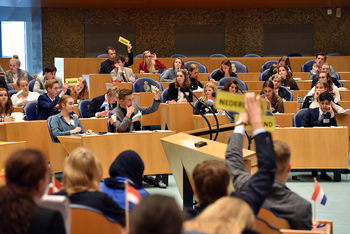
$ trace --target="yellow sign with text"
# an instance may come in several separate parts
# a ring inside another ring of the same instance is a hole
[[[245,96],[241,94],[237,94],[223,91],[218,91],[216,97],[215,104],[215,108],[229,111],[238,112],[245,112],[244,104]],[[260,101],[263,115],[264,115],[265,111],[265,101],[261,97]]]
[[[120,36],[118,41],[123,44],[127,46],[128,45],[130,44],[130,41]]]
[[[268,131],[272,132],[275,131],[275,117],[273,116],[269,116],[263,115],[262,118],[262,123],[265,130]],[[245,127],[246,129],[247,130],[252,130],[252,127],[248,120],[248,122]],[[236,121],[237,120],[239,119],[239,115],[234,115]]]
[[[79,85],[79,83],[78,78],[68,78],[64,80],[66,80],[66,84],[67,83],[71,86]]]

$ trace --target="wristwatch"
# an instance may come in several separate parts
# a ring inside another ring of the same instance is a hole
[[[240,118],[239,120],[235,122],[236,127],[237,126],[242,125],[246,126],[247,123],[243,122]]]

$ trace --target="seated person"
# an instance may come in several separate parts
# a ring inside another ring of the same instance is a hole
[[[29,90],[29,86],[27,78],[22,77],[17,80],[17,85],[20,90],[18,93],[12,95],[11,98],[13,105],[18,107],[22,107],[26,103],[29,101],[37,101],[40,94],[36,92],[30,92]]]
[[[299,90],[299,88],[298,86],[292,77],[290,72],[288,71],[288,67],[284,65],[280,66],[278,66],[278,74],[282,76],[283,78],[283,80],[282,85],[289,88],[291,90]]]
[[[262,95],[261,96],[265,98],[271,103],[271,107],[272,113],[284,113],[284,104],[282,99],[274,91],[274,85],[272,81],[270,80],[266,80],[263,85],[263,90],[264,94]]]
[[[10,99],[9,94],[7,90],[3,88],[0,88],[0,122],[11,122],[15,120],[11,117],[11,115],[14,111],[14,109],[11,98]]]
[[[224,91],[226,91],[232,93],[239,93],[239,88],[237,87],[239,87],[238,83],[235,79],[231,79],[231,81],[230,79],[222,89]]]
[[[274,92],[279,96],[283,99],[281,100],[289,101],[289,97],[287,93],[287,92],[279,88],[282,84],[283,78],[282,76],[278,74],[274,74],[273,76],[272,74],[272,81],[274,85]]]
[[[104,95],[99,96],[93,99],[84,117],[86,118],[97,117],[107,117],[108,114],[110,110],[113,110],[116,106],[117,99],[119,94],[119,90],[120,90],[118,86],[113,86],[106,91],[108,92]]]
[[[109,113],[109,117],[113,116],[116,112],[116,120],[111,124],[115,132],[128,132],[141,130],[142,125],[141,124],[141,116],[138,116],[139,112],[141,112],[141,115],[145,115],[153,113],[157,111],[160,104],[159,95],[159,90],[160,89],[156,88],[156,93],[154,93],[154,99],[152,105],[147,107],[141,107],[137,105],[137,104],[133,102],[133,94],[132,90],[124,89],[120,90],[119,95],[119,105],[115,108]]]
[[[176,71],[180,70],[181,69],[185,69],[185,65],[183,59],[181,57],[177,57],[174,61],[173,63],[173,67],[168,69],[165,71],[163,76],[161,77],[160,82],[173,82],[176,77]]]
[[[116,55],[116,51],[115,50],[112,46],[108,46],[106,49],[106,53],[108,57],[109,58],[105,61],[101,63],[100,68],[99,74],[110,74],[115,67],[115,64],[114,59]],[[128,62],[125,63],[124,67],[127,67],[132,65],[133,63],[133,54],[131,51],[132,47],[130,43],[127,47],[128,57]]]
[[[226,59],[221,62],[221,66],[220,68],[214,75],[210,80],[210,82],[213,82],[218,81],[223,78],[226,77],[237,77],[236,72],[235,74],[232,70],[232,65],[230,61],[231,60]]]
[[[6,88],[4,89],[8,90],[7,82],[5,80],[4,76],[0,75],[0,88]]]
[[[157,58],[155,53],[153,54],[152,55],[150,51],[144,51],[142,57],[142,62],[140,62],[139,68],[139,72],[140,74],[147,73],[159,73],[158,68],[162,69],[166,69],[166,66],[158,59]]]
[[[221,161],[215,160],[207,160],[197,165],[192,172],[192,176],[194,184],[194,193],[198,201],[199,205],[192,208],[186,208],[186,219],[190,219],[194,218],[198,215],[208,206],[213,203],[220,198],[228,195],[228,188],[230,180],[230,172],[226,163]]]
[[[62,82],[62,78],[58,77],[56,77],[56,73],[57,69],[54,65],[49,65],[45,67],[45,75],[42,77],[38,77],[35,82],[33,90],[35,92],[39,92],[37,93],[42,94],[46,92],[45,83],[48,80],[57,80],[59,89],[62,89],[63,87]]]
[[[339,101],[341,101],[341,99],[338,87],[334,85],[332,81],[328,72],[325,72],[321,71],[320,73],[319,71],[319,76],[316,78],[319,80],[325,80],[328,84],[329,88],[328,91],[330,92],[334,99],[335,104],[336,103]],[[313,87],[307,94],[306,96],[310,96],[314,94],[315,92],[315,87]]]
[[[113,219],[120,223],[123,226],[125,226],[125,211],[116,203],[115,203],[111,197],[100,191],[99,183],[102,179],[103,172],[101,163],[98,157],[89,149],[83,147],[79,147],[74,149],[65,160],[63,168],[63,178],[64,190],[54,194],[55,195],[64,195],[68,197],[70,201],[70,204],[84,205],[98,210],[105,216]]]
[[[18,78],[22,77],[27,78],[28,78],[28,74],[26,71],[22,70],[19,68],[21,64],[20,65],[19,57],[16,55],[14,55],[12,59],[9,62],[10,70],[6,71],[5,76],[5,81],[8,83],[16,83]]]
[[[45,194],[49,181],[49,170],[47,162],[47,157],[39,151],[31,149],[14,152],[7,160],[5,166],[6,173],[5,175],[6,185],[0,187],[0,233],[26,233],[30,234],[45,233],[66,234],[63,219],[59,211],[43,208],[37,205],[41,197]]]
[[[320,71],[322,71],[322,65],[326,62],[326,58],[325,54],[321,53],[320,53],[316,55],[315,63],[310,71],[310,80],[314,80],[314,78],[318,76]],[[333,67],[329,65],[329,71],[332,77],[336,78],[336,76],[335,71]]]
[[[130,68],[126,68],[124,67],[125,63],[125,57],[121,55],[119,55],[114,58],[115,66],[115,68],[111,71],[110,76],[112,80],[113,83],[128,82],[132,82],[132,84],[135,80],[134,73],[133,75],[133,70]]]
[[[109,171],[110,178],[105,178],[100,184],[101,190],[105,193],[109,195],[121,208],[125,210],[125,188],[124,181],[127,180],[130,186],[134,187],[139,193],[143,197],[149,195],[149,194],[146,190],[142,189],[142,181],[144,170],[144,164],[141,158],[136,152],[131,150],[127,150],[120,153],[111,165]],[[134,203],[129,201],[129,212],[134,208]]]
[[[0,66],[0,73],[5,73],[1,65]]]
[[[67,95],[65,95],[60,98],[58,102],[57,107],[61,112],[56,115],[53,116],[50,123],[52,132],[55,139],[58,140],[56,136],[63,136],[75,134],[81,134],[85,133],[85,131],[80,122],[78,118],[72,114],[73,113],[74,106],[74,102],[73,98]],[[92,133],[92,131],[88,129],[87,133]]]
[[[309,76],[313,78],[312,81],[311,88],[313,88],[318,80],[318,76],[320,73],[321,72],[325,72],[329,73],[330,76],[333,83],[334,84],[339,88],[341,87],[340,83],[338,82],[337,77],[335,72],[333,73],[329,72],[331,71],[330,68],[331,67],[330,64],[326,63],[323,63],[323,64],[320,71],[317,71],[317,76],[316,73]]]
[[[193,100],[192,94],[189,92],[190,80],[187,75],[187,73],[185,70],[181,69],[182,70],[178,70],[176,74],[176,78],[173,83],[169,84],[169,87],[167,95],[167,102],[165,103],[174,103],[178,102],[179,103],[183,103],[187,102],[186,95],[191,103]],[[183,90],[185,91],[181,91],[181,87]]]
[[[68,84],[64,84],[61,93],[59,93],[59,88],[58,81],[53,79],[50,79],[45,82],[45,88],[47,92],[39,96],[38,101],[37,112],[38,120],[46,120],[49,116],[53,115],[58,114],[58,110],[55,109],[55,107],[61,97],[66,94],[66,92],[69,86]]]
[[[220,114],[224,113],[224,111],[220,109],[215,109],[214,106],[215,99],[213,96],[214,91],[215,93],[217,92],[217,88],[214,83],[210,82],[206,83],[208,84],[205,84],[202,94],[202,95],[200,98],[202,102],[211,108],[214,113],[218,113]],[[210,114],[212,113],[205,105],[201,104],[199,111],[203,114]]]
[[[89,91],[88,86],[86,81],[83,77],[79,77],[81,78],[78,78],[79,85],[75,85],[72,89],[71,93],[70,91],[70,95],[74,100],[74,104],[76,104],[83,100],[89,100]]]
[[[264,186],[265,178],[256,174],[250,175],[246,170],[244,164],[244,160],[242,151],[245,126],[248,120],[252,124],[256,121],[248,111],[247,113],[241,113],[239,119],[236,123],[234,133],[229,136],[226,154],[226,161],[230,170],[234,188],[238,192],[248,194],[250,185],[255,181],[257,184],[256,192],[265,191],[266,199],[260,200],[263,205],[269,208],[280,216],[286,219],[289,223],[292,229],[311,230],[312,226],[312,219],[311,204],[306,200],[289,189],[285,184],[288,178],[291,168],[290,160],[291,152],[289,145],[281,141],[272,141],[269,133],[262,133],[258,134],[256,130],[253,133],[255,137],[256,145],[256,152],[258,156],[258,163],[259,171],[262,170],[260,163],[265,164],[265,159],[261,156],[269,156],[275,158],[277,170],[267,178],[272,179],[272,188],[268,188]],[[255,215],[259,210],[253,208]],[[261,108],[260,112],[257,116],[261,116]],[[258,108],[261,106],[257,104]]]
[[[194,91],[197,90],[202,90],[204,86],[203,85],[198,79],[199,72],[199,68],[197,64],[191,64],[188,69],[188,76],[190,80],[190,89]]]
[[[288,67],[288,71],[292,74],[291,75],[293,74],[291,65],[290,60],[288,56],[284,56],[279,59],[278,64],[272,64],[265,78],[265,80],[267,80],[271,78],[271,76],[278,73],[278,66],[286,66]]]

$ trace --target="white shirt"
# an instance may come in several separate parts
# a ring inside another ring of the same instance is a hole
[[[36,101],[40,95],[39,93],[35,92],[30,92],[29,90],[29,93],[27,97],[18,98],[18,96],[17,98],[18,93],[13,94],[11,97],[12,102],[14,106],[18,106],[17,105],[25,100],[32,101]],[[19,92],[21,92],[20,90]]]

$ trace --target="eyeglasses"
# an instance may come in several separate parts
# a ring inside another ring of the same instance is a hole
[[[146,56],[146,58],[152,58],[154,56]]]

